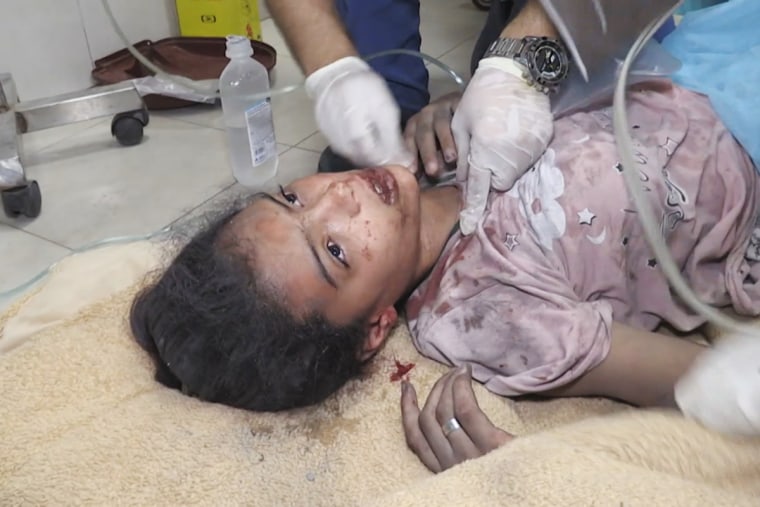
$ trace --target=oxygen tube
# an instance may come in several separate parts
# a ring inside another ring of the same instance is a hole
[[[758,329],[733,319],[716,309],[702,302],[690,288],[670,254],[661,231],[636,172],[626,169],[635,167],[633,142],[630,135],[625,104],[625,96],[629,71],[638,54],[661,25],[672,15],[672,11],[661,18],[654,21],[645,28],[630,49],[623,63],[614,93],[613,102],[613,120],[614,134],[623,168],[623,174],[627,187],[636,209],[647,240],[664,274],[677,294],[692,310],[701,315],[710,323],[725,330],[747,335],[755,335],[760,333]]]

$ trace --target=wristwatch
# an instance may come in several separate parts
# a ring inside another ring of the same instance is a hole
[[[559,85],[567,76],[569,69],[569,59],[567,50],[560,40],[543,37],[530,36],[521,39],[499,38],[490,45],[484,54],[483,58],[496,56],[510,58],[525,68],[523,76],[528,82],[528,84],[545,93],[556,91]]]

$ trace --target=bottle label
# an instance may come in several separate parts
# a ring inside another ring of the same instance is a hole
[[[245,111],[245,115],[252,161],[254,167],[262,164],[269,160],[277,154],[277,149],[273,124],[271,104],[269,99],[264,99],[256,103]]]

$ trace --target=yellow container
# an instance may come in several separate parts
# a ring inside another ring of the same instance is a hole
[[[250,39],[261,41],[261,27],[258,9],[258,0],[175,0],[181,35],[189,37],[223,37],[230,34],[246,36]]]

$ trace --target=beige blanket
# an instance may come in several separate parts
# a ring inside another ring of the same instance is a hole
[[[486,412],[500,426],[521,436],[500,450],[434,477],[405,447],[398,409],[400,385],[390,380],[395,359],[416,364],[410,376],[423,397],[445,368],[416,355],[404,328],[395,333],[367,376],[352,383],[322,406],[285,414],[255,414],[197,401],[154,383],[150,362],[130,338],[125,320],[130,300],[147,271],[159,264],[159,252],[154,245],[141,243],[98,250],[65,260],[41,288],[0,317],[0,505],[62,505],[66,504],[131,505],[252,505],[359,506],[622,505],[760,505],[760,440],[732,440],[711,433],[673,413],[638,411],[604,400],[578,399],[537,402],[504,400],[477,388],[476,392]]]

